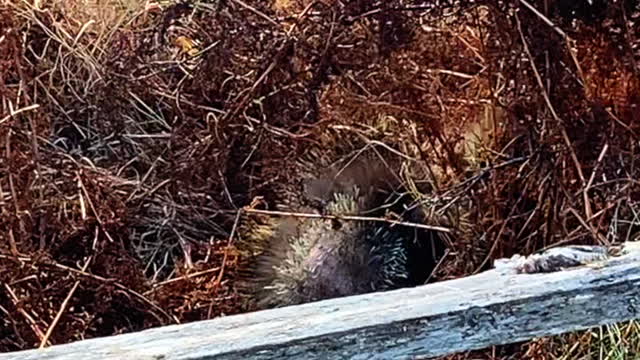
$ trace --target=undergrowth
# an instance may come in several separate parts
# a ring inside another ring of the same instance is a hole
[[[22,1],[0,0],[0,335],[0,351],[19,350],[250,311],[252,297],[238,288],[252,257],[243,250],[245,218],[266,216],[286,199],[279,189],[295,181],[296,165],[313,147],[348,162],[363,155],[400,158],[396,175],[417,206],[428,209],[421,223],[450,229],[442,236],[448,247],[429,280],[433,282],[469,275],[490,268],[494,259],[566,244],[613,244],[635,238],[638,228],[638,133],[640,129],[639,5],[634,1],[478,1],[237,1]],[[450,359],[627,359],[637,356],[638,325],[634,322],[455,356]]]

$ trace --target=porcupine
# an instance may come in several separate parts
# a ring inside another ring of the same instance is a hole
[[[396,226],[382,222],[343,220],[340,216],[369,214],[366,210],[382,205],[383,201],[377,191],[391,186],[388,176],[381,175],[383,167],[378,162],[360,161],[341,171],[339,175],[320,176],[303,179],[300,191],[289,190],[290,197],[284,209],[294,212],[314,212],[339,218],[316,218],[290,217],[279,219],[274,231],[269,237],[265,252],[256,259],[255,284],[258,307],[265,308],[297,304],[332,298],[407,287],[423,283],[429,274],[427,267],[422,265],[430,260],[419,257],[426,257],[424,239],[416,238],[415,229]]]

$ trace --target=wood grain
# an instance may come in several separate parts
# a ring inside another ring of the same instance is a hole
[[[598,268],[584,267],[544,274],[502,275],[493,270],[470,277],[408,289],[336,299],[290,307],[220,318],[212,320],[152,329],[136,333],[88,340],[49,348],[0,355],[0,359],[42,360],[143,359],[373,359],[430,357],[561,333],[638,318],[640,310],[640,255],[630,254],[612,260]]]

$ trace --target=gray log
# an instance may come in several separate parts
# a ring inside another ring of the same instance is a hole
[[[469,277],[415,288],[343,298],[180,325],[169,326],[123,335],[87,340],[49,348],[0,355],[0,360],[60,359],[71,360],[112,359],[300,359],[379,359],[429,357],[501,344],[523,341],[536,337],[558,334],[605,324],[638,318],[640,307],[640,257],[636,254],[616,258],[601,268],[584,267],[544,274],[505,275],[490,271]]]

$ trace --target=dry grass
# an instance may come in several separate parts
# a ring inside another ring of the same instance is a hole
[[[300,194],[282,193],[297,183],[302,159],[313,166],[342,164],[368,157],[394,158],[390,167],[401,183],[397,195],[410,199],[408,206],[428,209],[421,223],[451,229],[443,239],[448,248],[429,281],[465,276],[488,268],[494,258],[528,253],[559,244],[606,244],[628,240],[638,232],[638,145],[640,93],[638,44],[640,7],[634,2],[587,5],[548,0],[512,2],[486,1],[426,5],[412,1],[187,1],[0,1],[0,229],[0,325],[0,352],[24,349],[251,310],[251,297],[239,287],[254,254],[245,251],[251,235],[265,230],[278,205]],[[633,323],[460,355],[452,358],[608,358],[628,358],[637,352],[637,324]],[[323,152],[322,165],[312,154]]]

